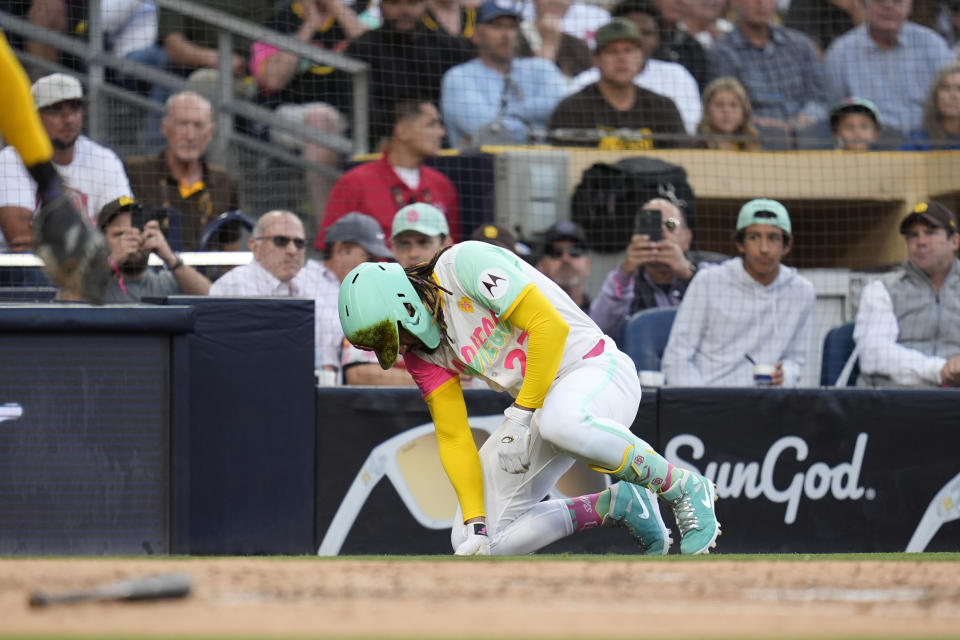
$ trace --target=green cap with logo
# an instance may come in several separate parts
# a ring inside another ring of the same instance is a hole
[[[391,239],[406,231],[413,231],[428,236],[449,236],[449,226],[444,213],[434,206],[427,203],[413,203],[402,208],[395,214],[392,224]]]
[[[775,226],[792,235],[792,227],[790,218],[786,208],[776,200],[768,199],[754,199],[743,205],[738,216],[736,230],[740,231],[752,225],[768,225]]]

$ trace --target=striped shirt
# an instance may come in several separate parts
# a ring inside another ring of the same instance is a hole
[[[799,31],[771,24],[769,39],[763,48],[758,48],[747,39],[740,29],[736,28],[716,43],[708,52],[710,79],[732,75],[746,87],[755,116],[787,121],[802,114],[816,121],[826,117],[826,84],[823,69],[812,41]]]

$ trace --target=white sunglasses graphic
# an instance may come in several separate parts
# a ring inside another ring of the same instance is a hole
[[[943,524],[960,519],[960,474],[957,474],[954,478],[945,484],[937,493],[931,501],[923,515],[906,548],[906,552],[923,552]]]
[[[410,513],[422,527],[433,529],[451,529],[458,502],[456,494],[441,464],[434,424],[430,422],[410,429],[394,436],[376,446],[369,454],[353,481],[325,533],[318,550],[319,556],[333,556],[338,555],[349,532],[373,489],[384,476],[388,478]],[[592,471],[583,463],[577,462],[558,482],[548,497],[563,498],[602,491],[609,483],[609,476]],[[478,449],[503,420],[502,413],[488,416],[471,417],[469,421]]]
[[[9,420],[16,420],[23,416],[23,410],[22,406],[16,403],[6,403],[0,406],[0,423]]]

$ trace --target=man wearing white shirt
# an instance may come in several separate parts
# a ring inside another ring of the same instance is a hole
[[[900,231],[907,243],[908,260],[901,269],[869,284],[863,289],[853,334],[858,349],[861,374],[857,385],[891,387],[925,387],[960,386],[960,261],[955,257],[960,243],[956,215],[941,204],[931,201],[918,203],[900,225]]]
[[[344,340],[337,309],[340,280],[359,263],[393,256],[384,243],[384,234],[376,220],[364,214],[351,213],[341,218],[327,229],[323,262],[307,261],[305,252],[306,242],[303,224],[295,213],[279,210],[264,214],[257,223],[248,244],[255,259],[249,264],[233,269],[213,283],[210,289],[211,296],[259,296],[312,298],[315,302],[315,351],[317,369],[337,375],[340,368],[340,350]]]
[[[119,197],[132,195],[130,185],[121,161],[113,151],[94,142],[81,134],[84,117],[83,94],[81,83],[73,76],[57,73],[39,78],[30,89],[44,127],[53,145],[53,164],[63,179],[76,209],[93,221],[103,206]],[[10,146],[0,151],[0,252],[25,252],[33,249],[33,217],[39,206],[37,184],[30,175],[16,151]]]

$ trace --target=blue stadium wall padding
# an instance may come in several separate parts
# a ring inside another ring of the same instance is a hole
[[[194,321],[192,307],[175,305],[161,307],[141,304],[100,306],[64,304],[10,304],[0,306],[0,331],[47,332],[171,333],[184,333],[192,330]]]
[[[166,299],[167,304],[192,306],[195,316],[194,330],[173,347],[172,392],[175,403],[172,415],[172,468],[173,552],[195,554],[300,554],[314,551],[315,451],[314,305],[313,300],[268,298],[219,298],[176,296]]]
[[[666,388],[659,391],[658,450],[676,463],[687,462],[718,481],[718,514],[724,528],[719,550],[732,553],[823,553],[904,551],[916,532],[931,534],[926,551],[960,551],[960,520],[923,518],[928,510],[935,515],[945,496],[959,509],[948,488],[958,495],[960,433],[956,428],[959,390],[792,389],[696,389]]]

